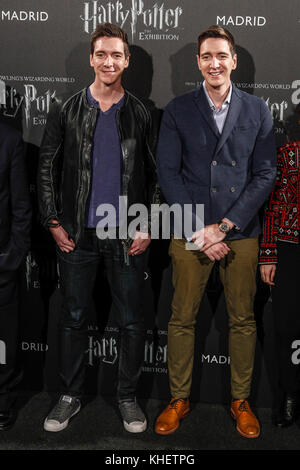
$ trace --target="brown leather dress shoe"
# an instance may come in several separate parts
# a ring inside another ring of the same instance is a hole
[[[178,429],[180,422],[180,420],[184,418],[188,415],[190,410],[189,405],[189,400],[181,398],[177,399],[176,398],[172,398],[169,405],[167,406],[157,419],[155,427],[155,432],[162,435],[166,435],[174,433]]]
[[[257,438],[260,433],[260,426],[258,421],[256,417],[251,410],[250,406],[247,400],[233,400],[231,404],[231,413],[232,417],[236,420],[236,428],[239,433],[244,437],[249,438]]]

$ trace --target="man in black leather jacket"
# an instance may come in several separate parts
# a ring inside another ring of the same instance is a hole
[[[39,206],[43,224],[50,230],[56,242],[60,269],[63,302],[59,333],[60,337],[60,365],[61,397],[44,422],[44,430],[55,432],[66,428],[70,418],[79,412],[83,393],[85,370],[85,352],[88,348],[87,339],[88,308],[99,264],[104,264],[121,333],[119,363],[118,402],[125,429],[131,432],[143,432],[146,428],[146,419],[136,400],[136,390],[143,359],[145,331],[141,298],[144,272],[150,238],[148,234],[148,221],[136,231],[133,240],[124,239],[119,232],[121,221],[99,218],[97,209],[100,204],[112,204],[119,214],[119,196],[127,196],[129,206],[138,202],[147,206],[156,201],[156,172],[153,148],[155,147],[154,124],[150,111],[141,101],[123,89],[121,82],[122,74],[129,64],[129,50],[126,32],[114,25],[107,23],[98,26],[92,36],[90,62],[95,72],[95,80],[90,86],[64,101],[54,98],[50,111],[41,147],[38,177]],[[98,238],[97,233],[99,225],[102,230],[111,229],[116,232],[116,237]]]

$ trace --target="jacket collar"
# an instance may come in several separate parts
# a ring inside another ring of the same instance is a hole
[[[223,129],[222,133],[220,136],[216,125],[209,105],[203,89],[203,84],[196,92],[194,98],[197,106],[202,116],[205,120],[218,139],[218,143],[215,151],[215,155],[219,152],[225,143],[231,132],[239,116],[241,108],[241,93],[233,83],[232,86],[232,94],[229,108],[225,123]]]
[[[88,102],[87,95],[87,91],[89,87],[88,85],[87,87],[83,88],[80,93],[81,93],[83,102],[86,107],[88,108],[92,108],[95,106],[93,106]],[[124,90],[124,101],[122,105],[122,108],[128,104],[129,97],[130,93],[125,89]]]
[[[221,137],[220,136],[218,129],[214,120],[212,111],[210,107],[204,91],[203,84],[202,84],[198,90],[197,89],[194,98],[197,106],[202,116],[205,120],[206,122],[217,138]]]

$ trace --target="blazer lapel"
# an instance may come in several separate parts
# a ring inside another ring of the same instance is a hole
[[[232,84],[233,89],[232,90],[232,94],[228,112],[224,125],[222,133],[219,140],[216,148],[215,155],[219,152],[225,143],[231,132],[239,116],[242,104],[239,92],[237,88]]]
[[[203,88],[203,84],[196,93],[194,97],[195,102],[202,116],[210,128],[218,139],[220,138],[220,134],[213,118],[212,111],[209,105],[208,101],[206,97]]]

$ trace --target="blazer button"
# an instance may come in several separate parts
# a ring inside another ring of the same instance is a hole
[[[211,193],[212,191],[213,193],[217,192],[217,188],[216,187],[212,187],[211,189]]]
[[[212,165],[215,166],[217,165],[217,161],[213,160],[215,161],[212,161]]]
[[[230,190],[231,192],[235,192],[235,188],[233,187],[231,187]]]
[[[236,165],[236,161],[233,160],[232,162],[232,166],[235,166]]]

